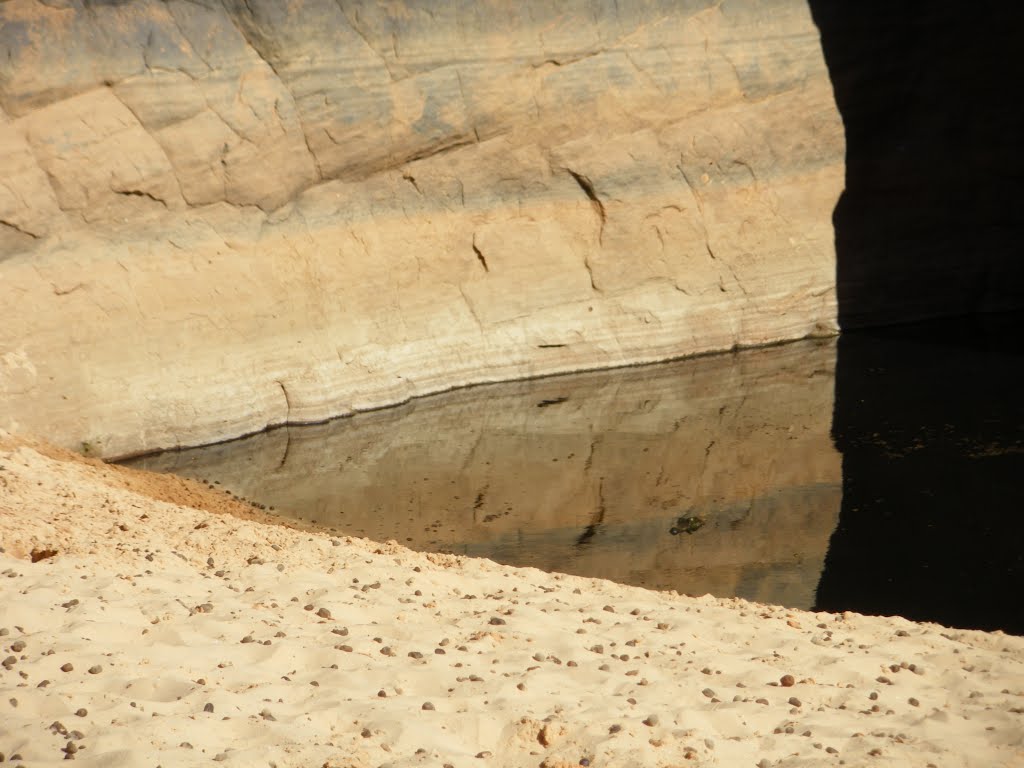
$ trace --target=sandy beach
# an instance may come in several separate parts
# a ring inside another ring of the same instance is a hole
[[[832,766],[1024,766],[1024,638],[879,617],[810,613],[730,599],[683,596],[452,556],[416,553],[399,546],[282,525],[249,504],[204,483],[113,466],[0,432],[0,761],[41,766],[71,759],[98,766],[348,766]]]

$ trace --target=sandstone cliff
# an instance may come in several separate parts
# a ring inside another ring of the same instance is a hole
[[[843,137],[816,29],[803,2],[657,2],[475,3],[248,0],[242,2],[11,0],[0,4],[0,427],[39,433],[58,443],[113,456],[227,438],[281,423],[315,421],[469,383],[655,360],[835,331],[835,253],[830,217],[843,182]]]

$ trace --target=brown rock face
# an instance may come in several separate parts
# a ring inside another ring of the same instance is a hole
[[[562,3],[399,3],[254,0],[245,3],[8,1],[0,11],[0,427],[38,432],[59,443],[112,456],[222,439],[283,422],[311,422],[469,383],[648,361],[835,330],[835,246],[829,218],[842,185],[842,129],[810,13],[803,3]]]

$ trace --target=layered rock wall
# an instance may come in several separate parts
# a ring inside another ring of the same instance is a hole
[[[39,433],[56,442],[113,456],[228,438],[283,422],[311,422],[465,384],[654,360],[835,331],[835,252],[830,216],[843,183],[843,137],[816,29],[804,2],[474,3],[250,0],[215,2],[8,0],[0,12],[0,427]]]

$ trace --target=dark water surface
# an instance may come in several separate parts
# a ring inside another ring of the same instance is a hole
[[[1024,315],[1018,313],[967,317],[915,325],[842,334],[839,340],[833,436],[843,456],[843,506],[819,586],[817,602],[822,609],[898,615],[961,627],[997,629],[1024,635],[1024,336]]]
[[[205,479],[284,515],[378,540],[394,539],[414,549],[455,553],[692,594],[732,595],[794,607],[896,614],[955,625],[1023,631],[1021,606],[1024,499],[1024,423],[1019,398],[1024,379],[1020,349],[1006,345],[1007,322],[934,337],[929,327],[859,334],[663,364],[466,389],[316,426],[282,428],[228,443],[134,459],[133,466]]]

